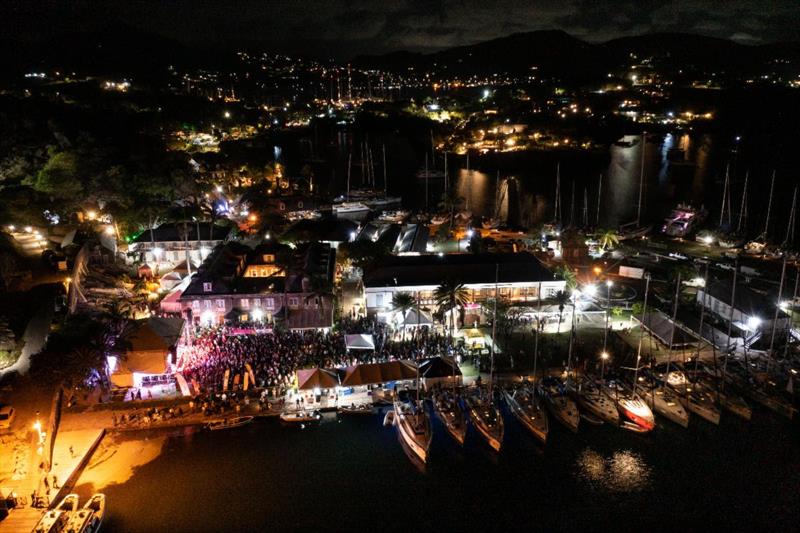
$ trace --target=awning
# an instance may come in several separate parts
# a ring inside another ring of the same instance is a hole
[[[454,370],[456,376],[460,376],[461,372],[458,366],[454,362],[452,358],[446,357],[434,357],[436,358],[426,359],[420,363],[420,375],[426,379],[435,378],[449,378],[453,376]]]
[[[407,327],[427,326],[431,326],[433,323],[430,317],[426,315],[422,310],[418,311],[415,309],[411,309],[406,313],[405,318],[402,318],[400,322],[402,326]]]
[[[413,362],[405,361],[390,361],[390,362],[374,364],[364,364],[347,367],[345,371],[345,376],[342,380],[342,386],[354,386],[381,383],[404,380],[414,379],[417,375],[416,368]]]
[[[349,350],[375,350],[375,345],[373,336],[369,334],[351,334],[345,335],[346,349]]]
[[[312,369],[301,369],[297,371],[297,377],[298,389],[304,390],[308,390],[316,388],[333,388],[339,384],[338,376],[335,372],[327,369],[314,368]]]

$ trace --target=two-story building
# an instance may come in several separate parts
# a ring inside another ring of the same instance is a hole
[[[737,283],[735,294],[733,294],[733,279],[724,279],[709,283],[706,287],[697,290],[697,302],[721,322],[727,327],[728,322],[732,320],[733,337],[743,337],[747,345],[755,343],[761,338],[765,340],[760,345],[768,345],[774,329],[776,337],[783,338],[789,330],[791,323],[789,315],[780,309],[776,290],[759,290],[745,283]],[[731,307],[732,296],[734,303]]]
[[[216,246],[228,241],[233,233],[233,227],[195,221],[185,223],[179,222],[171,222],[162,224],[155,228],[146,230],[133,239],[128,245],[128,259],[133,262],[142,262],[162,270],[173,268],[187,259],[187,249],[189,261],[195,266],[200,264]]]
[[[477,315],[481,304],[494,298],[496,291],[499,297],[513,303],[532,302],[552,298],[560,291],[565,290],[565,282],[548,269],[532,253],[499,253],[392,256],[364,275],[364,284],[367,312],[385,320],[393,313],[392,302],[394,295],[400,292],[410,293],[418,298],[422,306],[435,306],[434,292],[446,279],[462,284],[466,290],[473,315]]]
[[[332,291],[336,252],[328,245],[317,243],[304,244],[294,249],[267,240],[254,249],[237,242],[229,242],[218,247],[201,266],[179,298],[182,314],[191,323],[196,325],[237,324],[273,324],[280,321],[289,329],[331,328],[333,320],[333,302]]]

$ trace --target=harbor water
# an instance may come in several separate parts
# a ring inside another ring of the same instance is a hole
[[[112,451],[94,459],[76,487],[83,499],[95,491],[103,491],[109,500],[105,531],[178,531],[337,530],[357,527],[383,530],[438,529],[447,531],[512,529],[652,531],[657,530],[796,530],[800,516],[800,433],[797,426],[758,409],[749,425],[727,415],[718,428],[695,418],[687,430],[663,421],[652,435],[637,435],[607,426],[594,426],[584,423],[576,436],[551,423],[550,441],[542,447],[506,412],[506,439],[500,454],[493,453],[470,427],[464,448],[455,445],[436,418],[429,464],[423,469],[413,464],[403,451],[393,427],[383,427],[383,412],[368,416],[338,417],[328,413],[320,425],[303,429],[283,427],[277,420],[260,420],[241,428],[214,432],[187,428],[166,433],[150,432],[109,436],[112,444],[132,439],[165,439],[160,452],[121,483],[92,484],[93,470],[114,459]]]

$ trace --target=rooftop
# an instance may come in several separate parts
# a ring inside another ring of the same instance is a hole
[[[364,276],[364,287],[411,286],[438,286],[446,279],[451,279],[464,284],[481,284],[494,283],[496,278],[499,283],[541,282],[558,281],[558,277],[544,266],[535,256],[529,253],[483,253],[481,254],[462,254],[403,256],[390,257]]]
[[[168,222],[160,225],[151,231],[146,230],[133,239],[132,243],[161,242],[178,242],[184,240],[184,226],[182,222]],[[186,227],[188,233],[185,238],[189,241],[201,241],[205,240],[220,241],[227,239],[232,232],[232,228],[228,226],[224,226],[215,224],[212,231],[210,222],[187,222]]]

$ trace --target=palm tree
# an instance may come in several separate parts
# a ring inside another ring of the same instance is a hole
[[[617,231],[612,229],[605,229],[600,231],[599,240],[601,246],[601,250],[605,251],[608,248],[613,248],[619,244],[619,236]]]
[[[562,318],[563,312],[565,308],[568,304],[570,300],[569,294],[565,291],[558,291],[555,296],[556,302],[558,305],[559,312],[558,325],[557,333],[560,333],[560,326],[562,322]]]
[[[417,302],[415,296],[408,292],[398,292],[393,295],[392,302],[392,307],[394,311],[400,312],[403,318],[403,340],[405,340],[406,328],[405,320],[408,312],[416,306]]]
[[[434,291],[434,299],[439,309],[445,313],[457,309],[461,309],[469,302],[468,292],[464,285],[451,279],[447,279]],[[455,320],[451,320],[450,329],[451,340],[452,338],[455,325]]]
[[[556,268],[556,274],[565,280],[567,289],[572,290],[577,286],[577,278],[575,273],[569,266],[565,264],[564,266]]]

